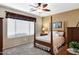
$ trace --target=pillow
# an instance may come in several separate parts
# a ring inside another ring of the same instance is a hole
[[[57,31],[53,31],[53,34],[57,34]]]
[[[60,36],[63,36],[64,34],[64,32],[58,32],[59,37]]]
[[[52,30],[53,36],[58,36],[60,35],[56,32],[58,31],[53,31]],[[50,31],[48,35],[49,35],[50,37],[51,33]]]
[[[64,32],[54,31],[53,32],[53,36],[60,37],[58,36],[63,36],[64,34]],[[50,37],[51,33],[50,31],[48,35],[49,35]]]
[[[53,36],[59,37],[58,31],[53,31]]]

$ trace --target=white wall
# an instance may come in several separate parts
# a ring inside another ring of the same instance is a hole
[[[36,22],[37,27],[36,32],[38,33],[40,31],[40,27],[41,17],[39,17],[26,13],[13,9],[1,6],[0,7],[0,17],[4,18],[3,21],[3,49],[9,48],[12,47],[23,44],[31,42],[33,42],[33,37],[31,37],[29,41],[28,37],[22,37],[18,38],[10,39],[7,38],[7,21],[5,17],[6,15],[5,11],[13,12],[16,13],[28,16],[35,17],[37,18],[37,24]]]

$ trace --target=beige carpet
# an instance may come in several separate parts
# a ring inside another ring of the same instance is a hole
[[[30,42],[30,44],[21,45],[16,47],[4,50],[3,54],[6,55],[50,55],[50,54],[44,51],[34,47],[32,42],[31,44]]]

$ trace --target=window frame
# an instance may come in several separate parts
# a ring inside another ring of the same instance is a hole
[[[10,12],[7,12],[6,10],[6,19],[9,18],[20,20],[29,21],[36,22],[36,18],[27,16],[22,15]],[[34,27],[34,32],[35,30],[35,25]],[[34,22],[34,24],[35,24],[35,23]],[[35,36],[35,33],[34,34]],[[16,34],[15,33],[15,35],[16,35]]]

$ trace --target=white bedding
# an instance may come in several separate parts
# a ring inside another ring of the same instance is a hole
[[[63,36],[59,36],[54,33],[53,38],[53,46],[54,50],[53,48],[55,54],[59,53],[58,52],[58,47],[59,49],[60,45],[61,47],[64,42],[65,41]],[[47,36],[37,36],[36,39],[42,41],[46,42],[51,43],[51,38],[50,37],[52,36],[49,35],[45,35]]]
[[[64,37],[60,36],[59,37],[53,36],[53,45],[55,48],[59,48],[64,42]],[[51,43],[51,40],[49,36],[47,35],[45,36],[39,36],[35,38],[38,40],[40,40],[46,42]]]

